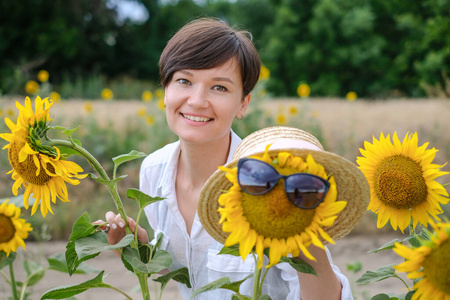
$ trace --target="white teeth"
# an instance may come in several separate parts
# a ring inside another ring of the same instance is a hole
[[[183,114],[183,116],[187,119],[198,122],[206,122],[210,120],[209,118],[195,116],[187,115]]]

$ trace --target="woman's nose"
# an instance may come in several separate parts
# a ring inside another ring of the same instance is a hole
[[[188,100],[188,104],[193,106],[195,107],[199,107],[203,108],[208,106],[209,104],[208,95],[207,91],[205,87],[198,85],[200,86],[196,86],[192,89],[192,93],[189,96]]]

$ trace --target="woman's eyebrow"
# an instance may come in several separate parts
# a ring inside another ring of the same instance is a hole
[[[230,78],[226,77],[213,77],[212,80],[215,81],[223,81],[230,82],[231,84],[235,84],[234,83]]]
[[[182,73],[189,76],[193,76],[194,75],[190,72],[185,70],[179,70],[178,72]]]
[[[212,80],[215,81],[223,81],[228,82],[232,84],[236,84],[228,77],[222,77],[218,76],[220,77],[213,77]],[[181,70],[177,71],[188,76],[194,76],[194,74],[186,70]]]

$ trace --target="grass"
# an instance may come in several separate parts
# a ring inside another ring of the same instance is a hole
[[[436,164],[444,164],[450,160],[450,133],[446,130],[449,126],[450,101],[435,99],[420,99],[416,100],[398,99],[379,101],[362,101],[348,102],[341,99],[280,99],[260,98],[252,100],[249,110],[244,119],[233,124],[233,129],[242,137],[260,128],[276,125],[283,125],[297,127],[310,132],[319,138],[326,150],[339,154],[354,163],[365,140],[372,143],[372,136],[379,138],[380,133],[393,134],[396,130],[401,140],[407,132],[418,132],[420,145],[430,141],[429,148],[435,147],[440,150],[435,159]],[[104,101],[69,100],[56,102],[51,110],[54,125],[59,125],[71,128],[80,127],[74,135],[100,161],[107,171],[111,172],[113,157],[135,150],[150,153],[168,143],[177,140],[166,125],[164,113],[155,99],[149,103],[140,100]],[[78,186],[69,186],[70,204],[60,202],[53,206],[55,213],[43,220],[41,215],[29,216],[29,211],[24,214],[40,237],[42,232],[51,235],[53,239],[66,239],[70,233],[73,222],[87,209],[93,221],[103,217],[107,210],[116,210],[105,188],[87,179]],[[126,189],[138,186],[139,161],[126,164],[120,167],[118,175],[127,174],[126,178],[119,183],[119,191],[129,214],[134,218],[137,205],[126,198]],[[7,159],[7,150],[2,150],[0,157],[0,198],[11,197],[12,179],[6,173],[11,169]],[[23,98],[10,98],[2,97],[0,101],[1,116],[15,120],[15,101],[23,102]],[[376,215],[368,212],[355,230],[361,233],[376,232]],[[77,158],[76,162],[90,173],[90,166]],[[0,122],[0,133],[8,132],[4,122]],[[0,140],[0,148],[6,144],[5,140]],[[446,215],[450,217],[450,211],[447,204]],[[449,166],[444,166],[443,171],[449,171]],[[448,176],[443,176],[444,180],[448,181]],[[147,226],[145,220],[142,225]]]

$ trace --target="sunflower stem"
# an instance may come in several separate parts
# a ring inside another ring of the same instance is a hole
[[[6,282],[10,285],[11,285],[11,281],[10,280],[7,276],[3,271],[0,271],[0,275],[2,275]]]
[[[260,289],[262,292],[262,287],[267,274],[270,268],[266,268],[266,269],[263,276],[261,281],[260,284]]]
[[[133,298],[131,298],[131,297],[121,290],[113,286],[109,286],[109,288],[118,292],[124,296],[125,296],[126,299],[133,300]]]
[[[110,179],[106,172],[96,158],[92,154],[82,147],[70,141],[60,140],[49,140],[44,143],[50,146],[62,146],[67,147],[77,152],[87,160],[91,166],[99,175],[104,181],[109,181]],[[125,220],[125,229],[127,234],[134,234],[129,227],[128,218],[125,211],[122,201],[117,189],[117,184],[114,182],[114,186],[106,185],[113,199],[117,209],[122,218]],[[148,287],[147,274],[141,272],[133,268],[135,273],[139,280],[140,286],[144,300],[150,300],[150,296]],[[137,237],[135,233],[135,237],[129,246],[139,251]]]
[[[13,297],[14,300],[19,300],[17,292],[17,288],[15,278],[13,266],[12,262],[9,266],[10,272],[11,285]]]
[[[260,298],[262,291],[262,283],[260,286],[260,277],[261,273],[260,270],[258,266],[258,259],[253,250],[251,252],[255,262],[254,281],[253,294],[252,298],[253,300],[257,300]]]
[[[138,276],[140,287],[142,292],[143,300],[150,300],[150,294],[148,285],[147,274],[146,274],[139,272],[135,274]]]
[[[415,229],[413,225],[413,221],[411,220],[409,224],[409,236],[411,237],[416,236],[416,234]]]
[[[402,282],[406,287],[408,290],[408,292],[411,291],[409,286],[408,285],[401,277],[396,274],[393,276],[397,278],[401,281],[402,281]]]
[[[96,158],[84,148],[70,141],[60,140],[49,140],[44,143],[50,146],[62,146],[70,148],[78,153],[86,159],[94,170],[96,171],[103,180],[110,180],[110,179],[106,172]],[[114,187],[108,186],[107,187],[113,199],[117,209],[123,219],[127,221],[127,216],[121,199],[118,193],[116,184],[114,184]],[[126,223],[125,229],[128,235],[132,233],[128,225],[128,222],[124,222]],[[137,249],[137,240],[131,244],[133,248]]]

